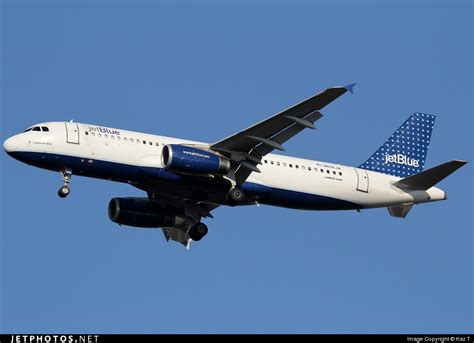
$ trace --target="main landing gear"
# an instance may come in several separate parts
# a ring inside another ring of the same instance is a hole
[[[69,183],[71,182],[72,172],[70,169],[65,169],[67,170],[61,170],[61,172],[63,180],[64,185],[58,190],[58,196],[62,198],[63,198],[67,197],[70,193]]]
[[[245,196],[245,195],[242,189],[238,187],[234,187],[230,189],[228,195],[228,200],[229,200],[233,203],[238,203],[244,200]]]
[[[208,230],[207,226],[203,223],[200,222],[195,224],[189,229],[188,233],[190,238],[194,241],[198,241],[202,239],[208,232]]]

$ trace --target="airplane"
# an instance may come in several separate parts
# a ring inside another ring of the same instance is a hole
[[[167,241],[173,240],[189,248],[190,241],[200,241],[208,232],[207,226],[202,222],[202,218],[213,218],[211,212],[220,206],[269,205],[302,210],[357,210],[386,207],[392,217],[405,218],[414,205],[448,199],[446,192],[433,186],[468,162],[459,160],[452,160],[427,170],[424,167],[435,119],[434,115],[416,112],[409,117],[368,160],[356,167],[273,154],[274,150],[284,151],[284,143],[305,129],[315,129],[314,123],[323,117],[320,110],[347,92],[353,93],[354,84],[341,87],[331,87],[267,119],[212,144],[75,122],[48,122],[36,124],[4,141],[3,146],[8,155],[26,164],[60,173],[63,183],[57,194],[63,199],[70,194],[71,177],[75,175],[127,183],[145,192],[147,197],[111,198],[108,207],[108,217],[117,224],[141,228],[161,228]]]

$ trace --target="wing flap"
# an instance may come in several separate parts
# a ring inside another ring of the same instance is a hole
[[[190,239],[189,235],[184,231],[178,228],[170,227],[163,227],[162,230],[165,237],[166,241],[168,241],[172,240],[177,242],[180,243],[186,247],[188,247]]]
[[[294,124],[283,130],[279,132],[279,133],[272,137],[272,139],[280,144],[284,143],[303,130],[305,127],[301,125]],[[247,178],[251,174],[252,170],[244,165],[240,165],[235,173],[235,179],[237,184],[242,184]],[[273,149],[267,145],[262,144],[251,150],[250,155],[254,156],[255,155],[262,157],[270,153]],[[310,114],[303,119],[312,124],[323,116],[319,111]]]

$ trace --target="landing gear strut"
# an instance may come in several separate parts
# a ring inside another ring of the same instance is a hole
[[[61,172],[63,180],[63,185],[58,191],[58,196],[62,198],[63,198],[67,197],[70,193],[69,183],[70,183],[72,175],[72,171],[69,169],[64,169],[66,170],[61,170]]]
[[[188,233],[190,237],[193,241],[198,241],[202,239],[208,232],[208,230],[207,226],[203,223],[196,223],[189,229]]]

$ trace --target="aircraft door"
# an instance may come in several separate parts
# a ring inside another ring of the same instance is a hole
[[[357,176],[357,190],[360,191],[368,193],[369,186],[369,182],[367,170],[355,168]]]
[[[65,124],[66,128],[66,132],[67,142],[70,143],[75,144],[79,144],[79,128],[77,123],[70,122],[66,122]]]

